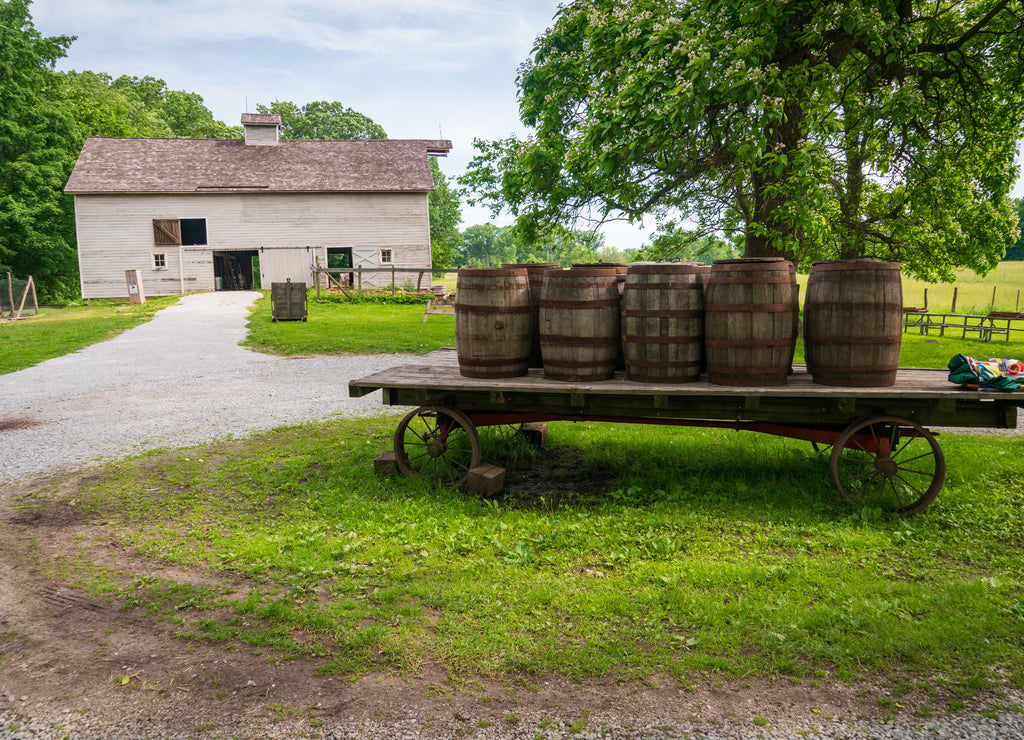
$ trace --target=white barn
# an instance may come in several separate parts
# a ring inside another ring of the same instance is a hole
[[[388,272],[364,275],[362,285],[391,283],[390,267],[431,268],[428,202],[433,183],[428,156],[445,156],[452,146],[449,140],[279,140],[280,116],[244,113],[245,140],[114,138],[91,137],[86,141],[64,191],[74,196],[81,286],[83,298],[127,297],[125,271],[139,269],[146,295],[167,295],[201,291],[243,289],[289,280],[312,284],[311,265],[336,262],[342,254],[348,267],[381,267]]]

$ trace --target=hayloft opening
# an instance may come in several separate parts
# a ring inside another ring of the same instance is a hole
[[[191,245],[204,245],[208,244],[207,237],[206,218],[197,218],[193,219],[179,219],[181,234],[181,244],[186,246]]]

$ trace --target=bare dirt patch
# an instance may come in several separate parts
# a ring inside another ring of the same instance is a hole
[[[78,512],[73,479],[60,486],[58,496],[38,506],[0,504],[0,696],[15,697],[12,706],[38,717],[86,716],[114,730],[143,727],[192,737],[218,733],[252,737],[268,728],[297,734],[344,730],[360,737],[360,728],[389,728],[426,736],[500,736],[500,731],[531,724],[538,727],[600,726],[601,722],[620,727],[674,726],[685,722],[778,727],[821,723],[829,719],[859,722],[879,715],[876,693],[826,681],[814,686],[778,681],[696,683],[684,688],[668,677],[655,676],[642,683],[573,682],[561,676],[535,676],[501,682],[483,677],[453,677],[432,661],[402,675],[375,674],[353,681],[317,675],[318,660],[285,660],[269,652],[245,646],[196,641],[182,637],[172,622],[123,608],[124,596],[114,593],[92,595],[74,585],[73,569],[59,576],[61,563],[86,561],[132,578],[154,574],[163,579],[239,592],[248,587],[216,573],[170,567],[110,542],[105,527]],[[18,490],[22,501],[33,492]]]
[[[25,418],[4,418],[0,420],[0,432],[12,430],[25,429],[41,425],[41,421]]]

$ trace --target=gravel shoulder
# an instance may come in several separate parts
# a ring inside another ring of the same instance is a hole
[[[113,339],[0,378],[0,484],[64,468],[151,449],[183,446],[336,415],[363,415],[381,413],[379,397],[348,398],[347,381],[399,363],[403,355],[322,356],[287,358],[259,354],[238,345],[246,333],[246,315],[259,294],[254,292],[222,292],[184,296],[180,303],[158,312],[153,320]]]

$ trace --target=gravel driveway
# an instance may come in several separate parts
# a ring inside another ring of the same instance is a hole
[[[363,415],[381,412],[379,393],[357,399],[348,398],[347,381],[402,362],[404,355],[325,356],[288,358],[259,354],[237,345],[245,336],[249,308],[260,295],[255,292],[220,292],[185,296],[178,304],[159,311],[153,320],[113,339],[21,371],[0,376],[0,484],[53,469],[156,448],[182,446],[335,415]]]

